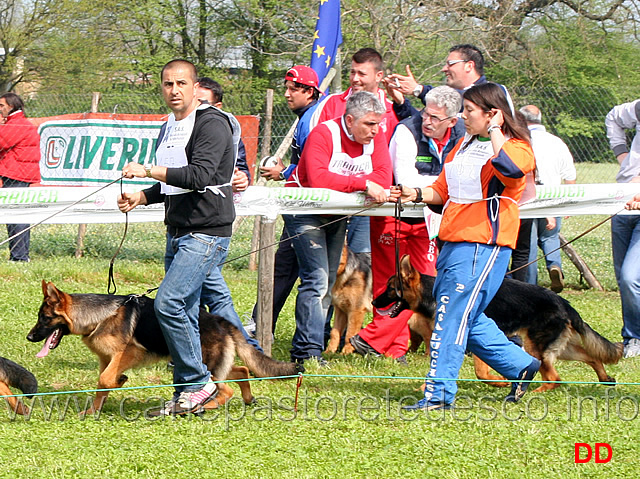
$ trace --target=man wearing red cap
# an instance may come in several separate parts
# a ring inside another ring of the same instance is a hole
[[[278,165],[271,167],[260,167],[260,173],[262,177],[278,181],[283,180],[288,180],[299,161],[304,144],[311,129],[310,124],[311,117],[317,106],[321,94],[318,87],[318,76],[312,68],[302,65],[296,65],[287,71],[284,80],[285,91],[284,95],[287,100],[287,104],[299,119],[291,145],[291,160],[288,168],[283,164],[282,159],[278,158]],[[274,330],[278,316],[293,288],[298,277],[298,265],[296,255],[286,230],[284,227],[275,256],[273,302],[273,318],[272,322]],[[257,306],[254,307],[251,320],[245,329],[251,332],[255,329],[255,322],[257,318]]]

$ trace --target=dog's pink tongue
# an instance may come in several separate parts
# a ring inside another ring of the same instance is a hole
[[[40,351],[41,352],[37,353],[36,357],[40,358],[44,357],[48,355],[50,351],[49,347],[53,339],[53,337],[55,333],[55,330],[54,333],[53,333],[48,337],[47,338],[43,347]]]

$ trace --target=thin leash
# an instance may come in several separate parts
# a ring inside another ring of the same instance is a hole
[[[110,261],[109,268],[108,277],[107,294],[114,295],[117,291],[117,287],[115,282],[114,273],[114,263],[117,256],[120,252],[126,238],[128,230],[129,221],[128,212],[125,212],[125,225],[123,234],[119,245],[112,257]],[[120,193],[121,197],[124,197],[123,184],[123,180],[124,176],[120,176]],[[113,291],[110,290],[113,285]]]
[[[320,226],[314,227],[304,232],[290,236],[283,240],[275,241],[277,242],[256,249],[249,252],[227,260],[219,264],[220,267],[228,263],[230,263],[248,256],[256,252],[259,252],[303,235],[307,232],[313,230],[319,230],[332,224],[362,213],[374,208],[381,206],[381,204],[376,203],[357,211],[349,215],[342,216]],[[112,277],[112,270],[113,262],[119,252],[123,242],[124,242],[124,236],[120,245],[120,246],[112,258],[109,274],[109,280],[111,285]],[[157,290],[158,286],[153,288],[150,288],[144,293],[140,295],[133,295],[137,297],[145,296]],[[126,236],[126,227],[124,233]]]
[[[574,242],[610,220],[625,210],[627,208],[622,208],[622,209],[606,218],[588,229],[574,238],[562,244],[557,248],[519,267],[505,273],[505,275],[508,275],[518,271],[540,261],[540,260],[553,253]]]
[[[48,221],[59,214],[73,207],[106,188],[110,186],[119,181],[121,181],[122,177],[120,177],[108,183],[80,199],[76,201],[36,223],[31,225],[18,233],[6,239],[0,243],[0,247],[1,246],[24,233]]]
[[[397,201],[394,208],[395,244],[395,271],[396,277],[400,278],[400,247],[399,242],[401,222],[401,214],[404,209],[401,202]],[[403,300],[403,286],[402,281],[397,281],[398,292],[399,298]],[[397,185],[400,190],[402,190],[402,185]]]
[[[235,261],[272,247],[277,246],[281,243],[300,237],[310,231],[314,231],[322,229],[328,226],[346,219],[348,219],[359,214],[381,206],[383,204],[375,203],[370,206],[366,207],[351,214],[339,217],[322,225],[313,227],[303,232],[289,236],[284,240],[279,240],[274,243],[252,250],[247,253],[238,256],[227,260],[219,264],[221,266]]]

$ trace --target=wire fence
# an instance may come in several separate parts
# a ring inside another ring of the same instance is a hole
[[[613,106],[640,98],[640,85],[636,88],[622,88],[614,89],[601,87],[569,88],[518,88],[511,91],[516,108],[535,103],[543,112],[543,122],[548,131],[564,139],[577,163],[615,163],[615,158],[609,147],[603,120]],[[110,114],[167,114],[167,109],[158,93],[146,91],[120,91],[103,93],[98,108],[98,112]],[[26,112],[29,117],[46,117],[64,114],[90,112],[92,99],[90,94],[64,95],[39,93],[26,101]],[[281,143],[295,118],[278,90],[273,108],[269,151],[273,153]],[[257,148],[258,156],[266,139],[264,135],[266,122],[265,101],[256,100],[255,95],[250,99],[225,97],[224,110],[258,116],[260,122]],[[582,177],[577,182],[604,182],[602,178],[590,178]]]

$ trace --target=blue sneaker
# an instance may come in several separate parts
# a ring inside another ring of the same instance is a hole
[[[516,402],[522,398],[526,392],[530,384],[530,382],[535,376],[541,366],[541,362],[538,359],[534,358],[530,365],[521,371],[518,379],[522,382],[513,382],[511,392],[505,399],[506,402]]]
[[[402,407],[403,410],[412,411],[422,410],[425,411],[448,410],[453,408],[453,404],[441,403],[429,403],[427,399],[423,398],[414,404]]]

